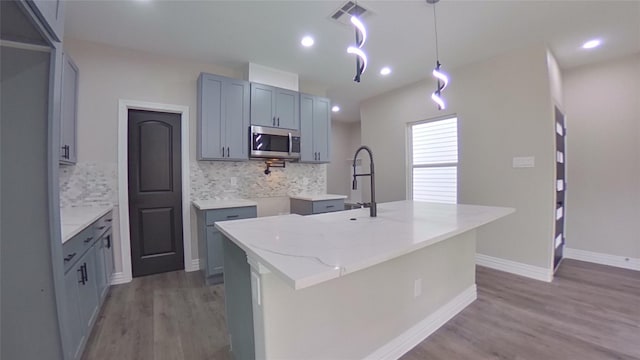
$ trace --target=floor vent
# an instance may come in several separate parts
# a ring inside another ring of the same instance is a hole
[[[344,5],[331,14],[330,18],[340,23],[347,25],[351,25],[350,20],[350,16],[357,16],[361,19],[365,18],[371,14],[370,10],[366,9],[360,5],[358,5],[353,1],[347,1]]]

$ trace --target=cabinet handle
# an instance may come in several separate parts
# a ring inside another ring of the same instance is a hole
[[[107,225],[104,225],[99,227],[98,226],[98,230],[102,230],[107,227],[105,226]]]
[[[91,242],[93,239],[93,237],[89,237],[85,239],[84,242],[85,244]]]
[[[106,237],[107,243],[106,248],[109,248],[107,249],[111,248],[111,235],[110,235]]]
[[[72,260],[74,256],[75,257],[76,256],[76,252],[70,254],[62,260],[64,260],[64,262],[68,262]]]
[[[238,215],[227,215],[226,218],[229,219],[237,218],[240,216]]]
[[[84,274],[83,267],[84,266],[80,266],[80,268],[76,271],[80,272],[81,278],[78,282],[79,283],[83,285],[85,284]]]
[[[70,158],[70,147],[69,145],[65,145],[63,146],[62,147],[63,153],[62,157],[65,159],[69,160]]]
[[[222,150],[222,157],[225,157],[225,148],[223,145]]]
[[[332,208],[336,207],[334,206],[336,205],[327,205],[326,207],[327,209]]]
[[[86,261],[83,265],[84,273],[84,278],[85,282],[88,281],[87,266]]]
[[[276,118],[274,115],[273,120],[273,126],[276,126]]]
[[[280,119],[278,116],[277,121],[277,126],[280,126]]]
[[[228,146],[227,149],[227,157],[230,157],[230,150]]]
[[[112,219],[106,219],[105,221],[110,223],[111,221],[112,223]]]

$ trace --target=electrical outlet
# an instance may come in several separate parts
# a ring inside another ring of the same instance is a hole
[[[414,282],[414,297],[416,298],[420,296],[422,292],[421,283],[421,277],[420,279],[416,279]]]
[[[237,177],[230,177],[230,185],[233,186],[237,186]]]

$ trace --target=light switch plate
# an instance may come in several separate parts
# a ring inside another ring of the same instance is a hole
[[[529,156],[527,157],[513,157],[513,162],[512,164],[513,168],[531,168],[535,167],[535,157],[533,156]]]

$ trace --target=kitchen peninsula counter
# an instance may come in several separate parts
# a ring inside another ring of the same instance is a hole
[[[434,331],[476,299],[475,276],[475,229],[514,212],[512,208],[442,204],[413,201],[400,201],[378,204],[378,217],[369,218],[369,208],[307,216],[289,215],[215,223],[217,228],[225,235],[225,288],[229,329],[235,359],[256,359],[397,358]]]

